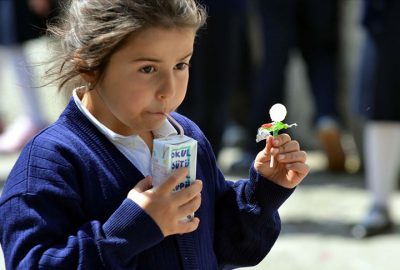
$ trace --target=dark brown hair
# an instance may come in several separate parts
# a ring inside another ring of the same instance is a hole
[[[168,28],[179,27],[189,27],[197,30],[206,23],[206,10],[194,0],[69,0],[64,6],[64,13],[54,25],[49,25],[49,32],[56,44],[52,48],[59,48],[59,52],[56,52],[55,64],[48,71],[47,75],[53,83],[58,83],[59,91],[66,86],[75,87],[83,83],[80,79],[80,74],[86,72],[95,74],[97,82],[103,75],[111,56],[124,42],[131,34],[150,27],[164,27]],[[78,55],[81,61],[74,61]]]

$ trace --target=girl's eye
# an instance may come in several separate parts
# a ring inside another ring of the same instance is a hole
[[[156,69],[152,66],[147,66],[142,68],[141,67],[140,72],[147,74],[153,73],[155,70]]]
[[[177,64],[175,68],[178,70],[184,70],[188,67],[191,66],[187,63],[181,63]]]

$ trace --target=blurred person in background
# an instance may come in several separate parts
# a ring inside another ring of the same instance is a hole
[[[243,34],[245,27],[245,20],[247,8],[247,1],[243,0],[201,0],[198,2],[207,7],[209,17],[205,29],[200,30],[195,46],[194,54],[191,61],[190,78],[187,95],[184,103],[180,106],[179,111],[183,114],[194,120],[202,129],[210,141],[216,156],[222,147],[222,135],[227,123],[232,117],[229,111],[229,102],[241,79],[240,69],[243,40]]]
[[[297,48],[300,52],[305,62],[313,96],[316,110],[314,121],[321,144],[328,158],[328,169],[332,171],[345,171],[345,155],[341,145],[340,124],[338,109],[338,46],[339,42],[338,27],[338,0],[329,0],[325,1],[315,0],[258,0],[259,10],[262,20],[264,55],[263,62],[256,79],[250,116],[249,131],[254,133],[263,122],[264,124],[269,108],[276,103],[285,103],[285,79],[289,56],[292,51]],[[250,154],[258,151],[258,146],[254,143],[248,146]]]
[[[52,0],[2,0],[0,3],[0,48],[4,56],[2,60],[9,60],[17,81],[15,84],[17,89],[21,91],[21,95],[24,102],[23,107],[24,107],[23,114],[13,121],[10,125],[6,127],[4,122],[0,119],[0,153],[12,153],[20,150],[31,137],[45,126],[45,121],[42,114],[39,101],[36,93],[36,89],[33,87],[31,66],[27,61],[23,46],[25,42],[37,38],[44,33],[46,26],[46,17],[51,16],[51,12],[55,4]],[[8,98],[3,96],[2,98],[3,102]],[[4,62],[0,66],[5,67]]]
[[[390,195],[395,191],[400,169],[400,78],[399,74],[400,64],[400,0],[364,0],[364,8],[363,25],[366,31],[360,66],[360,79],[353,100],[353,109],[357,109],[360,114],[366,119],[364,130],[364,154],[366,181],[371,197],[371,207],[361,222],[354,227],[352,232],[355,237],[360,238],[389,232],[393,228],[393,223],[389,213]]]

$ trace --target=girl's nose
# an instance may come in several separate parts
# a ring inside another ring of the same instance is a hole
[[[174,79],[173,74],[169,74],[167,75],[166,75],[158,91],[158,98],[164,99],[169,98],[173,96],[175,91],[175,83]]]

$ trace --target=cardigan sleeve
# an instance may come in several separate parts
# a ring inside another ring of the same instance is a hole
[[[274,244],[280,232],[281,224],[278,209],[292,193],[294,189],[289,189],[279,186],[258,174],[252,165],[251,165],[249,180],[227,181],[216,165],[216,161],[210,145],[206,139],[200,144],[208,155],[208,160],[210,168],[210,178],[214,180],[215,186],[216,205],[215,214],[215,242],[214,246],[218,260],[220,269],[230,269],[239,267],[256,265],[267,255]]]
[[[163,239],[163,235],[156,223],[139,206],[129,199],[125,199],[115,211],[103,222],[96,220],[86,220],[81,197],[65,178],[74,178],[74,171],[59,160],[46,160],[42,158],[33,166],[32,161],[39,153],[25,149],[13,169],[6,183],[0,202],[0,238],[4,254],[7,269],[123,269],[126,264],[133,265],[137,255],[144,250],[157,244]]]

